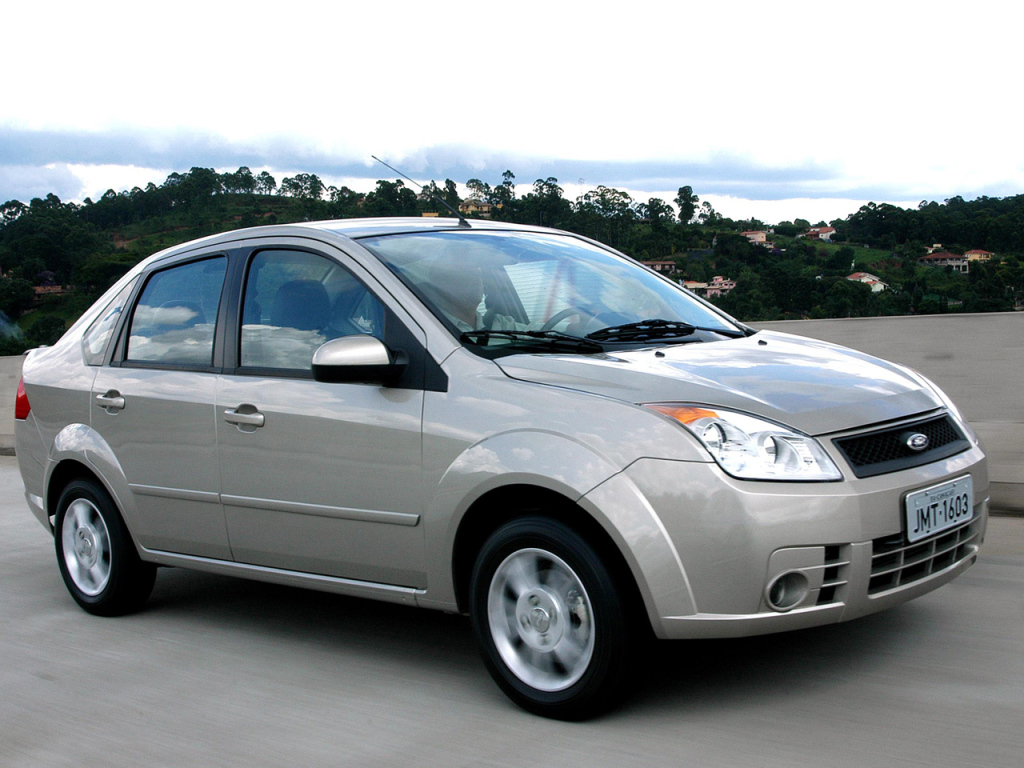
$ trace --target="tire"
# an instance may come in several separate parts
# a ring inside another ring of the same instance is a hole
[[[632,634],[620,588],[596,550],[572,528],[546,517],[522,517],[501,526],[484,544],[475,563],[470,586],[471,621],[488,671],[506,694],[521,707],[538,715],[567,720],[581,720],[596,714],[616,703],[622,693]]]
[[[98,484],[89,480],[75,480],[64,489],[59,499],[55,523],[55,545],[60,573],[70,594],[83,609],[92,614],[104,616],[124,615],[140,608],[152,592],[157,567],[140,559],[130,535],[110,495]]]

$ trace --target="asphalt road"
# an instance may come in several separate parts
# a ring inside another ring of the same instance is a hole
[[[994,518],[979,563],[956,582],[905,606],[843,625],[744,640],[660,643],[637,673],[634,694],[619,710],[586,724],[568,724],[540,719],[516,709],[492,684],[477,656],[468,622],[461,617],[172,569],[162,570],[147,610],[128,618],[104,619],[87,616],[71,601],[58,575],[51,538],[27,511],[13,458],[0,460],[0,766],[421,766],[786,766],[1021,766],[1024,762],[1024,519]]]

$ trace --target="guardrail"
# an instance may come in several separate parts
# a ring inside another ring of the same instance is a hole
[[[924,373],[952,397],[983,441],[990,460],[993,508],[1024,513],[1024,312],[919,316],[788,321],[752,324],[759,328],[771,329],[829,341],[907,365]],[[14,400],[23,357],[0,357],[0,453],[13,452],[13,422]]]

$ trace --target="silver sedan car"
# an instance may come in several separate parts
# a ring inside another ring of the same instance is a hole
[[[844,621],[902,603],[952,580],[975,561],[989,514],[986,461],[975,434],[943,392],[914,370],[827,343],[749,328],[625,256],[586,238],[546,229],[448,219],[376,219],[277,226],[230,232],[160,252],[130,270],[54,346],[29,353],[17,399],[16,448],[30,509],[55,538],[58,567],[73,598],[88,612],[112,616],[139,608],[151,591],[158,566],[182,567],[468,614],[490,673],[511,699],[532,712],[579,719],[609,706],[624,689],[638,646],[648,638],[707,638],[767,633]]]

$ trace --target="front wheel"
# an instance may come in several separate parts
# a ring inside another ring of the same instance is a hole
[[[600,556],[588,542],[570,527],[550,518],[530,517],[511,521],[496,531],[485,543],[476,562],[471,583],[471,619],[488,670],[505,693],[520,706],[536,714],[563,719],[583,719],[613,704],[620,694],[629,653],[629,629],[621,591]]]
[[[138,609],[148,597],[154,585],[156,569],[154,565],[141,561],[125,525],[113,501],[104,488],[89,480],[75,480],[65,488],[59,499],[55,524],[55,542],[59,568],[66,586],[77,603],[89,613],[106,616],[120,615]]]

